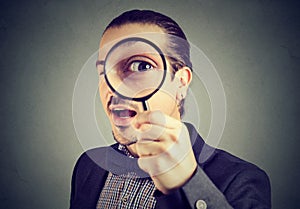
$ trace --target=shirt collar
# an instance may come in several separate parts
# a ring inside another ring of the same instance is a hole
[[[135,158],[129,151],[125,145],[119,144],[118,145],[118,150],[122,152],[122,153],[131,158]]]

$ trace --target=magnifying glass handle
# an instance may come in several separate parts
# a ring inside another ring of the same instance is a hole
[[[145,111],[149,110],[149,106],[148,105],[147,100],[143,100],[142,103],[144,111]]]

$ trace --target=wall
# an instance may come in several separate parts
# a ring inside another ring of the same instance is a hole
[[[72,112],[72,98],[74,86],[78,75],[85,62],[97,49],[102,32],[108,22],[123,11],[133,8],[144,8],[156,10],[173,17],[183,28],[192,43],[201,48],[215,66],[223,83],[227,101],[227,121],[222,139],[218,146],[263,168],[270,176],[272,185],[274,209],[287,208],[285,209],[300,208],[297,193],[299,186],[299,155],[297,151],[299,144],[299,70],[300,58],[299,3],[295,1],[281,1],[261,0],[243,1],[235,0],[223,1],[219,0],[153,1],[48,1],[1,1],[0,32],[0,49],[1,133],[0,159],[1,165],[0,208],[68,208],[70,179],[73,166],[83,149],[77,138],[73,125]],[[202,130],[205,136],[207,127]]]

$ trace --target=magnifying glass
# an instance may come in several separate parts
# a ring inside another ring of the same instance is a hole
[[[104,77],[107,84],[111,90],[113,92],[122,99],[131,100],[141,102],[145,111],[149,109],[147,101],[150,98],[160,89],[163,84],[166,77],[167,69],[166,60],[160,48],[152,42],[146,39],[139,37],[130,37],[117,42],[109,51],[104,61]]]

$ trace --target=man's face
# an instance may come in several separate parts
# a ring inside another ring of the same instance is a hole
[[[143,103],[135,101],[122,99],[112,92],[104,78],[103,71],[103,65],[98,65],[99,81],[99,89],[101,102],[111,124],[114,135],[117,141],[122,144],[129,144],[134,134],[132,127],[136,117],[144,111],[142,104]],[[180,116],[178,106],[178,99],[180,96],[182,90],[182,78],[176,76],[172,80],[172,70],[166,59],[168,71],[163,86],[149,99],[147,101],[149,107],[149,111],[159,110],[165,114],[174,118],[180,120]],[[155,36],[150,36],[144,37],[145,34],[162,34],[163,30],[157,26],[153,25],[133,24],[127,24],[119,27],[108,29],[103,36],[100,43],[99,60],[104,60],[111,46],[115,43],[125,38],[132,37],[140,37],[148,39],[152,42],[161,47],[165,47],[165,41],[160,38],[155,39]]]

